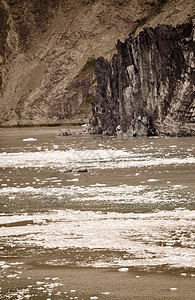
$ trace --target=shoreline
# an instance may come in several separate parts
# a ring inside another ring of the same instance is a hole
[[[46,123],[29,124],[22,124],[8,125],[4,125],[0,124],[0,128],[34,128],[39,127],[37,128],[44,127],[56,127],[69,126],[67,127],[72,126],[80,126],[86,123],[84,122],[67,122],[63,123],[48,123],[44,124]]]

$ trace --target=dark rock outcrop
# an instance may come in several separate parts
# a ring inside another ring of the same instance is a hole
[[[97,59],[95,71],[97,78],[97,90],[95,99],[93,103],[93,116],[90,121],[90,126],[89,131],[92,133],[101,133],[109,135],[114,134],[121,134],[131,136],[163,135],[180,136],[195,135],[195,25],[195,19],[190,22],[176,27],[175,28],[167,25],[160,25],[155,28],[145,28],[135,39],[131,36],[123,43],[118,40],[117,47],[118,53],[114,55],[110,63],[101,57]]]

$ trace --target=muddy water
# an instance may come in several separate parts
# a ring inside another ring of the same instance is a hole
[[[177,138],[140,138],[128,139],[116,137],[92,136],[83,135],[81,128],[73,127],[71,136],[62,137],[56,136],[57,128],[0,129],[0,271],[1,277],[0,298],[5,299],[23,299],[27,298],[44,299],[115,299],[112,293],[115,283],[119,282],[119,277],[113,279],[114,284],[110,290],[96,288],[96,295],[84,290],[87,282],[80,284],[80,291],[74,290],[74,280],[79,272],[87,270],[98,272],[102,270],[111,272],[109,277],[129,275],[139,278],[139,272],[148,272],[152,274],[171,273],[194,282],[195,266],[195,211],[195,137]],[[54,271],[63,272],[75,272],[72,282],[72,289],[69,281],[58,280]],[[167,290],[176,293],[177,289],[170,286]],[[153,299],[145,296],[135,299]],[[124,295],[116,299],[126,299]],[[174,299],[172,295],[165,299]],[[38,278],[34,272],[40,273]],[[175,299],[181,299],[176,294]],[[66,284],[66,290],[62,289]]]

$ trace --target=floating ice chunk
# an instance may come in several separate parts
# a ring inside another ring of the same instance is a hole
[[[187,276],[187,274],[186,273],[182,273],[179,275],[183,276]]]
[[[155,182],[159,180],[157,179],[149,179],[146,181],[151,182]]]
[[[111,293],[109,292],[103,292],[100,294],[105,295],[109,295]]]
[[[23,139],[23,141],[37,141],[37,139],[33,138],[27,138]]]
[[[52,180],[52,182],[54,182],[59,183],[63,181],[59,179],[55,179],[57,180]]]
[[[174,185],[171,187],[176,188],[181,188],[183,186],[181,185]]]
[[[4,269],[10,268],[10,265],[2,265],[1,268]]]
[[[70,290],[71,293],[75,293],[76,291],[77,290],[72,290],[74,289]]]
[[[38,281],[36,283],[37,285],[41,285],[45,283],[44,282]]]
[[[177,148],[177,146],[176,145],[173,145],[169,146],[169,148]]]
[[[171,291],[177,291],[177,288],[170,288]]]
[[[68,179],[65,181],[69,182],[73,182],[74,181],[75,182],[80,180],[77,178],[73,178],[75,179]]]
[[[101,183],[97,183],[89,186],[92,187],[97,187],[95,186],[99,187],[103,187],[107,185],[102,183],[101,185]]]
[[[6,278],[12,278],[17,277],[17,274],[11,274],[6,276],[8,277]]]
[[[90,297],[91,300],[96,300],[100,298],[96,296],[95,296]]]
[[[128,268],[124,267],[121,268],[117,270],[120,272],[128,272],[130,270]]]

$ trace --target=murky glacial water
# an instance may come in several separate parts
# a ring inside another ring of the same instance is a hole
[[[25,275],[26,280],[32,278],[31,265],[42,268],[54,267],[65,268],[108,268],[112,270],[126,271],[134,269],[158,272],[173,271],[186,276],[194,277],[195,271],[195,160],[195,137],[177,138],[138,138],[128,139],[116,137],[92,136],[81,134],[81,128],[73,127],[71,136],[62,137],[56,136],[57,128],[0,129],[0,268],[2,284],[0,288],[0,299],[23,299],[33,297],[37,299],[63,299],[60,290],[60,284],[55,277],[36,282],[19,290],[14,288],[14,284]],[[63,295],[70,299],[108,299],[108,293],[102,293],[99,297],[75,296],[75,290],[70,290]]]

